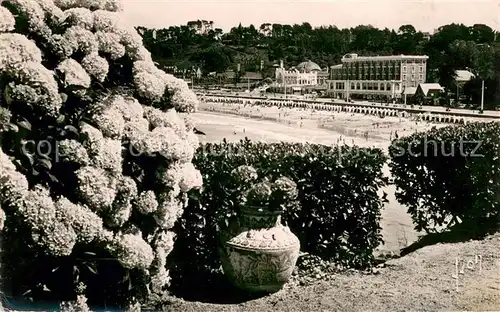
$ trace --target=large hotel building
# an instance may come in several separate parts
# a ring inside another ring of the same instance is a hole
[[[327,92],[335,98],[350,99],[384,99],[389,100],[402,98],[403,93],[410,94],[414,93],[419,84],[425,83],[426,77],[426,67],[428,56],[406,55],[384,56],[359,56],[356,54],[347,54],[342,59],[342,64],[333,66],[331,68]]]

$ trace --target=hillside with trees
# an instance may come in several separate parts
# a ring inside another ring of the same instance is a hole
[[[412,25],[403,25],[398,30],[380,29],[367,25],[341,29],[334,26],[312,27],[309,23],[286,25],[265,23],[257,27],[253,25],[246,27],[240,25],[225,33],[220,29],[210,30],[203,34],[197,34],[195,30],[186,26],[174,26],[163,29],[149,29],[142,27],[137,28],[143,37],[145,46],[151,51],[157,63],[161,66],[176,66],[180,69],[190,70],[193,66],[201,68],[204,75],[211,72],[221,73],[227,70],[236,69],[237,64],[241,64],[241,71],[261,71],[265,77],[272,77],[274,65],[282,59],[287,65],[295,65],[307,59],[311,59],[322,67],[339,64],[342,56],[348,53],[357,53],[361,55],[394,55],[403,54],[428,55],[427,82],[437,82],[452,92],[456,90],[454,70],[469,69],[477,76],[463,87],[463,92],[471,102],[478,102],[481,95],[481,81],[485,79],[485,102],[491,106],[500,103],[500,35],[488,26],[481,24],[470,26],[459,24],[442,25],[433,35],[416,30]]]

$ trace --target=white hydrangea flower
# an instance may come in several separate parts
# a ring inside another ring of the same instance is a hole
[[[99,51],[109,54],[111,59],[114,60],[118,59],[124,56],[126,51],[124,46],[120,42],[120,37],[118,34],[109,32],[97,31],[95,35],[98,45]]]
[[[12,170],[3,170],[3,167],[1,172],[0,170],[0,203],[7,202],[16,202],[21,198],[23,198],[29,187],[28,181],[24,175],[16,171]],[[0,154],[4,154],[1,151]]]
[[[14,30],[15,24],[15,19],[11,12],[5,8],[0,6],[0,32],[8,32]]]
[[[60,8],[64,10],[81,7],[91,10],[93,10],[102,9],[104,5],[104,1],[102,0],[54,0],[54,3]]]
[[[66,256],[70,255],[77,240],[77,236],[73,228],[68,226],[61,222],[57,221],[52,223],[48,223],[38,243],[42,246],[46,248],[49,254],[56,256]]]
[[[128,221],[132,213],[132,201],[136,198],[137,194],[137,187],[134,180],[132,178],[124,176],[120,176],[117,180],[116,191],[117,195],[113,203],[113,207],[106,219],[107,224],[113,227],[121,227],[124,223]]]
[[[52,52],[56,54],[62,60],[69,58],[74,52],[73,46],[75,46],[69,40],[62,35],[57,34],[53,34],[50,38],[49,37],[48,44]]]
[[[145,240],[139,235],[125,234],[126,235],[119,236],[115,238],[113,246],[110,246],[111,252],[118,260],[124,268],[131,269],[137,268],[138,269],[146,269],[150,267],[154,259],[153,250]]]
[[[154,102],[159,100],[163,95],[165,91],[165,82],[161,79],[159,79],[156,75],[146,72],[139,72],[134,75],[133,80],[139,95],[150,101]]]
[[[122,162],[123,162],[121,141],[108,138],[102,139],[102,143],[98,144],[100,150],[92,150],[92,154],[90,156],[90,161],[93,166],[103,169],[108,170],[113,173],[120,173],[122,170]]]
[[[44,11],[37,1],[29,0],[7,0],[11,5],[15,6],[18,11],[20,15],[27,19],[31,26],[35,26],[40,23],[44,23],[43,22],[45,15]]]
[[[90,160],[88,154],[86,150],[82,144],[75,140],[70,140],[66,139],[58,143],[57,150],[58,157],[71,162],[74,162],[81,165],[88,165]]]
[[[138,197],[135,201],[135,209],[142,214],[148,214],[152,213],[156,211],[158,207],[158,202],[157,202],[155,193],[151,190],[147,191],[145,191],[140,193]]]
[[[103,0],[103,6],[102,6],[104,10],[114,12],[119,12],[123,11],[123,6],[121,1],[119,0]]]
[[[94,27],[95,31],[112,32],[116,32],[120,27],[123,22],[121,20],[121,15],[117,13],[104,10],[97,10],[93,12],[94,22]]]
[[[94,22],[94,17],[92,13],[89,9],[80,7],[78,8],[72,8],[64,11],[64,17],[65,21],[70,23],[70,25],[74,26],[78,26],[88,30],[93,30]]]
[[[163,266],[162,265],[151,277],[151,291],[154,293],[161,294],[164,290],[164,288],[170,286],[171,279],[169,275],[169,271]]]
[[[187,192],[192,189],[200,189],[203,183],[203,179],[201,174],[199,170],[197,170],[191,162],[189,162],[182,165],[181,174],[182,178],[179,184],[180,188],[181,188],[181,192]]]
[[[89,243],[98,238],[103,229],[103,223],[101,218],[87,207],[75,204],[63,197],[60,197],[55,203],[56,210],[58,215],[58,219],[70,226],[74,229],[78,236],[77,241],[85,243]]]
[[[63,12],[60,8],[55,5],[53,0],[37,0],[38,3],[42,9],[45,15],[45,19],[51,26],[56,25],[58,25],[64,18],[64,14]]]
[[[76,301],[67,301],[61,302],[60,307],[60,311],[63,312],[77,312],[75,311],[82,312],[92,312],[88,306],[87,303],[87,298],[83,295],[78,295]]]
[[[152,74],[159,77],[160,78],[165,78],[161,75],[165,74],[155,66],[153,62],[147,61],[136,61],[135,63],[134,61],[132,72],[134,75],[140,73],[147,73]]]
[[[72,86],[70,85],[80,86],[85,88],[89,88],[91,83],[91,79],[87,72],[83,68],[76,60],[70,59],[66,59],[60,63],[57,67],[57,69],[64,74],[64,82],[66,86]]]
[[[3,230],[6,218],[6,215],[4,211],[1,207],[0,205],[0,231],[2,231]]]
[[[84,145],[87,149],[89,153],[93,155],[99,151],[104,138],[102,132],[98,129],[88,124],[84,123],[81,127],[81,134],[83,135]]]
[[[168,168],[164,167],[159,167],[156,172],[156,179],[158,183],[169,188],[173,188],[181,183],[182,177],[182,165],[176,162],[171,164]]]
[[[101,211],[110,208],[116,196],[115,185],[113,185],[113,181],[106,173],[104,169],[87,166],[76,171],[76,175],[79,182],[78,191],[82,198],[88,205],[89,207],[95,211]]]
[[[178,112],[187,112],[191,113],[196,112],[199,102],[195,93],[186,86],[176,90],[176,91],[172,96],[171,100],[173,105]],[[166,87],[169,88],[168,82]]]
[[[123,118],[127,121],[135,121],[142,120],[144,115],[144,109],[142,105],[134,98],[124,98],[120,96],[116,97],[113,103],[122,114]]]
[[[42,63],[42,55],[40,50],[33,41],[23,35],[15,33],[0,33],[0,72],[11,69],[15,65],[27,62]]]
[[[39,92],[34,88],[30,86],[22,84],[17,84],[11,81],[6,87],[5,91],[5,95],[6,103],[10,105],[14,102],[19,102],[24,103],[29,106],[35,105],[45,99],[46,101],[46,97]]]
[[[118,139],[122,137],[125,126],[125,121],[121,113],[116,107],[110,106],[109,108],[93,116],[92,120],[102,132],[103,136],[110,138]]]
[[[174,242],[176,235],[173,231],[161,231],[156,234],[154,241],[154,247],[156,248],[157,252],[157,253],[161,250],[165,254],[169,255],[168,254],[172,249],[173,251],[174,243]]]
[[[100,57],[97,53],[93,53],[85,56],[82,61],[82,67],[93,77],[99,81],[103,82],[107,76],[109,69],[109,65],[108,61],[104,58]]]
[[[186,132],[190,132],[191,131],[195,128],[195,124],[193,119],[189,113],[178,113],[180,117],[184,120],[184,124],[185,126]]]
[[[165,127],[172,128],[181,138],[186,136],[184,121],[180,118],[175,109],[169,109],[164,112],[158,109],[151,107],[144,107],[144,116],[149,122],[153,129],[154,128],[161,127]]]
[[[0,148],[0,176],[8,171],[15,171],[16,169],[15,165],[14,164],[7,154],[5,154]]]
[[[131,121],[126,123],[124,129],[124,138],[128,139],[133,146],[140,151],[144,152],[146,150],[142,148],[143,141],[149,132],[149,124],[147,120],[143,118],[142,119]]]
[[[131,204],[127,202],[123,202],[122,200],[115,200],[115,203],[113,209],[106,220],[106,225],[110,226],[111,227],[119,227],[123,226],[124,223],[128,221],[132,213],[132,206]]]
[[[34,231],[41,231],[48,226],[55,223],[57,221],[56,216],[56,211],[53,200],[50,195],[50,191],[44,187],[37,184],[31,191],[27,192],[25,198],[19,202],[18,209],[19,213],[23,216],[25,222],[29,224]]]
[[[59,93],[58,86],[56,82],[52,71],[49,70],[39,63],[31,62],[18,64],[11,68],[11,73],[17,81],[22,81],[27,85],[36,89],[41,96],[40,100],[37,104],[37,106],[50,115],[56,115],[62,104],[62,100]]]
[[[66,30],[63,36],[69,43],[73,51],[81,51],[85,54],[97,53],[99,49],[99,45],[96,36],[90,31],[82,27],[78,26],[72,26]]]
[[[152,57],[150,52],[143,46],[141,46],[137,48],[127,48],[126,50],[128,55],[131,59],[133,61],[146,61],[150,62],[152,61]]]
[[[196,151],[198,148],[200,143],[198,135],[197,135],[192,131],[191,131],[187,133],[186,139],[188,143],[191,147],[192,148]]]
[[[183,162],[191,160],[194,154],[194,151],[191,147],[186,140],[181,139],[173,129],[164,127],[159,127],[151,131],[151,136],[148,141],[160,143],[160,150],[158,151],[160,155],[169,160],[179,160]]]
[[[182,216],[183,211],[183,207],[179,201],[173,200],[165,201],[160,204],[157,211],[154,216],[156,222],[159,227],[166,230],[172,229],[180,216]]]

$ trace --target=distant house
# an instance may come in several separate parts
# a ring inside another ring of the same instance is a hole
[[[455,81],[460,84],[461,82],[462,84],[467,82],[476,77],[475,76],[472,72],[471,72],[467,70],[456,70],[455,73]]]
[[[246,81],[254,82],[261,81],[263,78],[262,74],[257,72],[245,72],[243,76],[241,78],[241,82],[248,82]],[[237,76],[235,71],[226,71],[226,72],[218,74],[218,76],[229,80],[233,79]]]
[[[456,93],[456,98],[460,103],[460,101],[465,99],[465,98],[462,94],[461,90],[462,90],[465,84],[476,77],[473,73],[468,70],[456,70],[455,73]]]
[[[431,105],[439,105],[439,99],[444,92],[444,88],[440,84],[436,83],[423,83],[419,84],[415,92],[415,98],[417,103]]]

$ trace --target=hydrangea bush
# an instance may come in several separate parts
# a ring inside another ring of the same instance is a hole
[[[76,299],[76,292],[67,284],[88,283],[103,287],[87,295],[106,296],[105,285],[118,294],[125,283],[125,298],[131,297],[130,292],[140,288],[142,293],[161,293],[170,281],[165,259],[173,247],[175,235],[172,229],[187,203],[187,192],[202,185],[202,176],[191,163],[198,142],[188,115],[196,110],[197,98],[185,82],[165,73],[156,67],[139,34],[124,21],[120,13],[121,5],[118,0],[3,0],[0,7],[0,220],[5,240],[4,249],[11,248],[10,257],[30,254],[26,260],[14,259],[10,283],[13,293],[46,298],[48,292],[35,289],[48,288],[55,298],[63,300]],[[110,285],[109,270],[119,272],[120,286]],[[27,269],[34,266],[40,271],[34,276],[20,276],[15,274],[31,275]],[[99,270],[107,260],[106,270]],[[24,267],[17,271],[13,267]],[[41,260],[46,266],[40,267]]]

